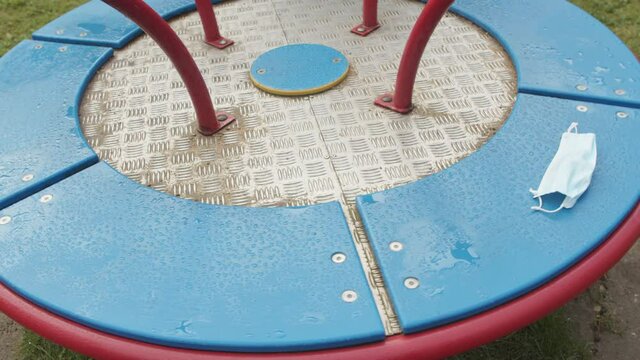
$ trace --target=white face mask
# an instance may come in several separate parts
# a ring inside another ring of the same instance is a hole
[[[533,196],[539,200],[539,205],[532,207],[533,210],[554,213],[564,208],[572,208],[580,197],[589,187],[596,163],[597,155],[595,134],[589,133],[579,134],[577,129],[578,123],[572,123],[568,130],[563,134],[559,149],[545,173],[538,190],[529,189]],[[542,197],[553,193],[560,193],[565,195],[565,199],[557,209],[553,210],[544,209]]]

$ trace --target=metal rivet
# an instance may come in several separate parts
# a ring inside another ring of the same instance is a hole
[[[224,121],[228,120],[228,116],[224,114],[222,114],[217,116],[217,120],[220,122],[224,122]]]
[[[621,96],[626,94],[626,91],[623,89],[616,89],[615,92],[615,94]]]
[[[64,34],[64,30],[62,29],[58,29],[57,31],[56,29],[56,34],[59,35],[60,35]]]
[[[403,245],[401,242],[395,241],[393,243],[392,241],[389,245],[390,250],[395,251],[393,252],[398,252],[402,250],[403,250]]]
[[[414,289],[418,288],[420,283],[418,279],[417,278],[409,277],[404,280],[404,286],[409,289]]]
[[[338,264],[342,263],[346,261],[346,256],[344,253],[336,252],[338,253],[334,253],[331,258],[334,263]]]
[[[79,36],[81,37],[85,37],[89,34],[86,32],[80,32]]]
[[[219,44],[223,45],[227,44],[227,40],[221,40],[220,39]]]
[[[0,217],[0,225],[5,225],[11,222],[12,218],[9,216],[2,216],[4,217]]]
[[[36,49],[42,49],[43,47],[43,45],[41,44],[37,44],[33,47]]]
[[[388,103],[392,101],[392,97],[388,96],[386,96],[382,98],[382,101]]]
[[[363,27],[358,27],[356,30],[359,32],[364,32],[366,29]]]
[[[588,90],[588,86],[584,84],[580,84],[576,86],[576,89],[580,91],[584,91]]]
[[[257,70],[257,73],[261,75],[266,74],[266,69],[261,69]]]
[[[45,195],[44,195],[40,198],[40,202],[45,203],[46,203],[50,202],[53,198],[53,196],[49,194]]]
[[[337,63],[336,64],[341,62],[343,60],[340,58],[334,58],[333,61],[333,63]]]
[[[342,293],[342,300],[349,303],[354,302],[357,300],[358,296],[356,292],[351,290],[348,290]]]
[[[584,105],[579,105],[575,108],[579,111],[582,112],[586,112],[588,111],[588,107]]]
[[[23,176],[22,179],[23,182],[28,182],[34,179],[34,175],[32,174],[27,174]]]
[[[60,47],[59,50],[61,52],[65,52],[67,51],[67,47]]]
[[[623,119],[628,117],[629,115],[628,113],[620,111],[621,112],[617,112],[616,115],[619,118]]]

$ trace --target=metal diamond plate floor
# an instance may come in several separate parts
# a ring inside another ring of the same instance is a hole
[[[80,113],[80,122],[87,140],[101,158],[127,176],[144,185],[177,196],[207,203],[241,206],[289,206],[313,204],[336,200],[342,203],[388,335],[401,331],[354,203],[355,196],[386,189],[410,182],[445,169],[474,151],[495,133],[509,115],[516,97],[516,76],[514,67],[504,49],[487,32],[458,16],[449,13],[438,27],[422,60],[414,95],[415,111],[405,116],[374,107],[375,96],[393,89],[398,64],[409,32],[424,4],[406,0],[391,0],[380,2],[381,29],[364,39],[349,32],[360,21],[361,1],[323,0],[313,2],[300,0],[227,1],[215,7],[223,33],[237,43],[223,52],[204,44],[199,16],[193,12],[170,22],[194,56],[209,86],[217,108],[235,114],[239,120],[215,136],[205,137],[197,134],[193,108],[183,83],[168,59],[152,39],[144,35],[120,50],[96,75],[87,89]],[[352,66],[348,78],[333,90],[312,96],[291,98],[269,95],[255,88],[248,77],[251,63],[260,54],[277,46],[295,43],[319,43],[336,48],[347,56]]]

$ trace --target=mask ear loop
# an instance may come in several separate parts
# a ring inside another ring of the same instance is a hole
[[[534,206],[530,208],[535,211],[539,211],[550,214],[559,212],[559,211],[563,209],[563,205],[561,204],[557,209],[553,210],[548,210],[543,208],[543,202],[542,197],[537,197],[539,201],[539,206]],[[536,197],[537,191],[533,189],[528,190]]]
[[[569,133],[573,132],[573,133],[577,134],[578,132],[578,124],[577,122],[573,122],[567,130],[566,132]]]

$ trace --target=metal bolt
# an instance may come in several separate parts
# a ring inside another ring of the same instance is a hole
[[[2,216],[4,217],[0,217],[0,225],[5,225],[11,222],[12,218],[9,216]]]
[[[61,52],[65,52],[67,51],[67,47],[60,47],[59,50]]]
[[[266,74],[266,69],[261,69],[257,70],[257,73],[261,75]]]
[[[227,44],[227,40],[223,40],[225,39],[221,40],[220,39],[219,44],[223,45]]]
[[[334,263],[338,264],[342,263],[346,261],[346,255],[343,253],[338,252],[334,254],[333,254],[331,259]]]
[[[382,101],[386,103],[390,103],[393,100],[392,97],[388,96],[386,96],[382,98]]]
[[[584,105],[579,105],[575,108],[579,111],[582,112],[586,112],[588,111],[588,107]]]
[[[224,114],[221,114],[217,116],[217,120],[220,122],[224,122],[224,121],[228,120],[228,116]]]
[[[615,92],[615,94],[621,96],[626,94],[626,91],[623,89],[616,89]]]
[[[358,296],[356,292],[351,290],[347,290],[342,293],[342,300],[349,303],[355,302],[357,300]]]
[[[356,30],[359,32],[364,32],[366,29],[363,27],[358,27]]]
[[[42,49],[43,47],[43,45],[41,44],[37,44],[33,47],[36,49]]]
[[[405,287],[409,289],[415,289],[419,287],[419,283],[420,284],[418,279],[413,277],[408,277],[410,278],[406,278],[404,282]]]
[[[621,112],[617,112],[616,115],[619,118],[624,119],[628,117],[629,115],[628,113],[620,111]]]
[[[27,174],[23,176],[22,179],[23,182],[28,182],[34,179],[34,175],[32,174]]]
[[[402,250],[403,250],[403,244],[400,242],[396,241],[389,243],[389,247],[391,251],[398,252]]]
[[[58,29],[57,31],[56,29],[56,34],[59,35],[65,34],[64,33],[64,29]]]
[[[45,195],[44,195],[40,198],[40,202],[42,203],[46,203],[50,202],[53,198],[53,196],[49,194]]]
[[[343,60],[340,58],[334,58],[333,61],[333,63],[337,63],[336,64],[341,62]]]
[[[85,37],[89,34],[86,32],[80,32],[79,36],[81,37]]]
[[[580,84],[576,86],[576,89],[580,91],[584,91],[588,90],[588,86],[584,84]]]

